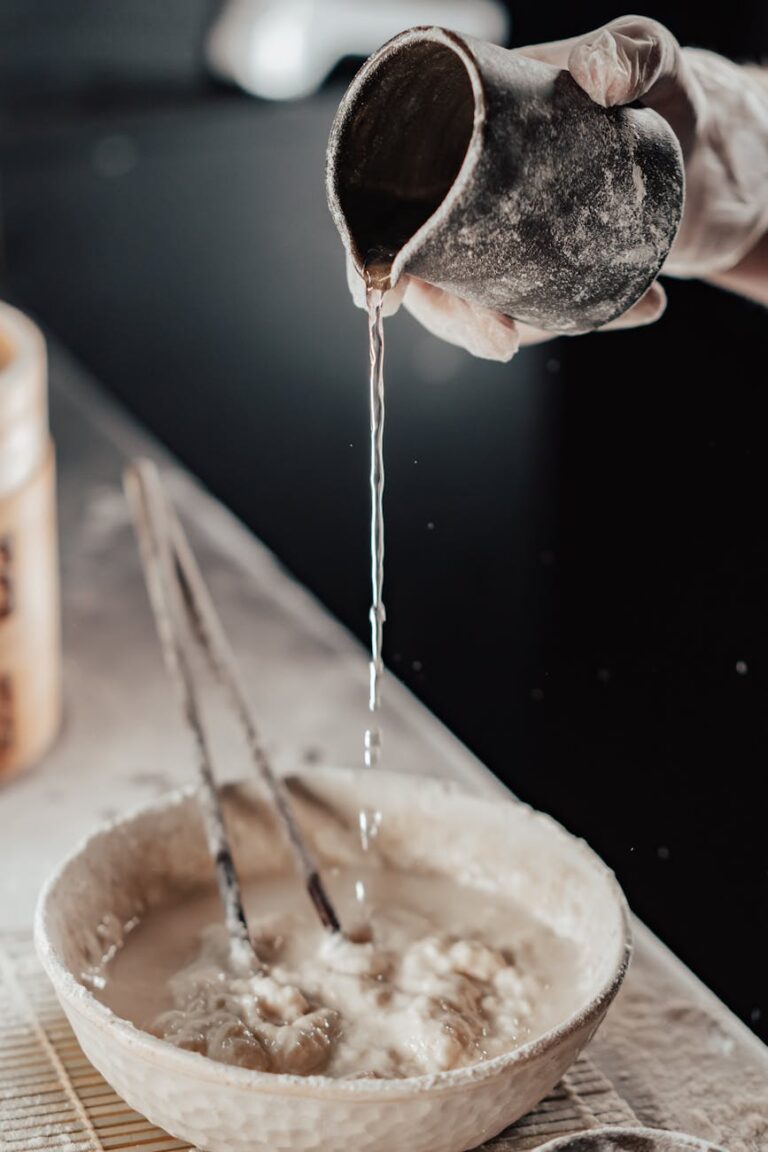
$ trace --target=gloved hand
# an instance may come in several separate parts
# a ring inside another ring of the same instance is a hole
[[[738,266],[768,232],[768,77],[763,70],[739,66],[709,51],[681,48],[667,28],[645,17],[625,16],[583,37],[519,49],[521,54],[564,68],[593,100],[605,107],[640,101],[666,118],[680,141],[685,164],[686,190],[682,223],[662,272],[673,276],[709,278],[728,284],[725,272]],[[538,342],[558,334],[535,329],[462,300],[416,278],[404,276],[388,295],[386,312],[396,311],[401,302],[430,332],[483,358],[508,361],[520,345]],[[667,296],[657,281],[631,309],[602,329],[633,327],[654,322],[664,311]],[[355,302],[364,307],[363,283],[353,268],[347,273]],[[768,266],[765,267],[765,291],[743,290],[768,301]]]

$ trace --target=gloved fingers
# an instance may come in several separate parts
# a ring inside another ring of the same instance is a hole
[[[504,316],[460,300],[438,288],[412,277],[403,274],[395,287],[387,292],[384,299],[384,317],[393,315],[406,298],[406,309],[430,332],[483,358],[506,361],[512,358],[518,346],[534,344],[553,338],[556,334],[515,322]],[[363,311],[367,309],[365,285],[351,258],[347,255],[346,268],[348,285],[354,304]]]
[[[598,331],[615,330],[644,326],[655,322],[665,311],[667,303],[667,296],[661,284],[657,281],[652,284],[635,304],[618,318],[601,327]],[[567,333],[560,333],[538,329],[516,321],[521,347],[541,343]]]
[[[346,254],[346,274],[348,286],[354,305],[359,308],[365,310],[367,306],[366,303],[366,288],[363,280],[356,268],[349,254]]]
[[[675,38],[662,24],[649,18],[625,15],[589,33],[568,39],[519,48],[520,54],[570,71],[577,82],[592,99],[605,107],[629,103],[647,97],[656,83],[665,78],[674,79],[678,72],[680,48]]]
[[[426,330],[449,343],[463,348],[478,357],[503,362],[511,360],[520,345],[520,336],[515,322],[508,317],[465,301],[433,285],[410,277],[404,300],[405,307]]]
[[[539,329],[459,298],[433,285],[413,277],[402,276],[396,287],[385,294],[384,315],[393,315],[403,302],[406,310],[430,333],[481,358],[504,362],[510,361],[519,347],[537,344],[557,337],[558,333]],[[653,323],[664,313],[667,301],[666,292],[657,280],[627,312],[602,327],[600,332],[638,327]],[[364,285],[352,262],[348,260],[348,280],[354,303],[363,310],[366,306]]]
[[[588,34],[567,40],[521,48],[521,54],[567,69],[582,89],[597,103],[605,107],[627,104],[639,100],[666,118],[679,138],[685,152],[692,141],[701,101],[700,94],[676,39],[662,24],[649,18],[631,15],[619,18]]]
[[[656,280],[646,291],[643,295],[629,310],[619,317],[602,326],[599,331],[608,331],[640,327],[653,323],[664,313],[667,303],[666,293],[660,283]]]
[[[657,281],[652,284],[635,304],[618,318],[602,326],[599,331],[607,331],[634,328],[654,323],[664,313],[667,303],[667,298],[664,287]],[[515,321],[520,339],[520,347],[535,344],[567,334],[541,330]]]
[[[407,275],[403,274],[400,278],[395,286],[387,291],[384,297],[383,306],[383,316],[388,317],[394,315],[399,309],[404,300],[410,279]]]
[[[559,337],[562,333],[549,330],[543,330],[526,324],[520,321],[514,321],[519,335],[519,343],[521,347],[539,344]]]
[[[575,80],[594,101],[606,108],[639,100],[654,106],[654,96],[658,97],[678,80],[681,66],[680,46],[674,37],[663,25],[652,19],[634,16],[617,18],[597,31],[579,38],[569,53],[568,67]]]
[[[354,303],[359,309],[367,310],[366,293],[365,283],[356,268],[350,256],[346,256],[346,270],[348,287]],[[384,297],[383,314],[386,317],[393,315],[398,311],[408,286],[409,276],[402,275],[395,286],[387,291]]]
[[[592,99],[604,106],[627,103],[642,97],[651,84],[642,82],[641,72],[646,72],[651,59],[664,57],[666,65],[674,64],[679,47],[673,36],[663,25],[649,18],[630,15],[618,18],[591,32],[566,39],[521,47],[515,51],[523,55],[572,72],[580,85]],[[605,99],[607,85],[616,90],[609,100]],[[634,94],[630,95],[629,79],[633,77]]]

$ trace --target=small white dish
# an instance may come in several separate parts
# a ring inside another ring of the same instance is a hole
[[[613,874],[586,845],[548,818],[511,799],[477,799],[443,782],[382,772],[315,768],[291,781],[296,811],[322,863],[345,865],[360,859],[358,812],[374,809],[383,813],[375,850],[401,870],[442,874],[499,892],[526,906],[551,928],[574,941],[582,956],[582,979],[570,1015],[536,1039],[504,1054],[465,1068],[399,1080],[349,1080],[269,1074],[221,1064],[163,1042],[120,1019],[92,995],[80,975],[99,962],[105,951],[104,924],[127,924],[140,908],[156,905],[213,877],[194,791],[176,793],[94,833],[57,870],[41,892],[35,923],[36,948],[85,1054],[121,1096],[156,1125],[208,1152],[311,1152],[394,1152],[462,1152],[493,1136],[529,1110],[550,1091],[594,1034],[626,973],[631,949],[628,910]],[[238,869],[243,877],[290,867],[288,854],[257,782],[225,787],[223,801]]]
[[[538,1152],[726,1152],[722,1148],[695,1136],[679,1132],[646,1128],[626,1128],[609,1126],[583,1132],[572,1136],[559,1137],[539,1147]]]

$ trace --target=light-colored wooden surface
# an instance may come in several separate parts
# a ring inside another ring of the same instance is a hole
[[[161,663],[120,483],[121,464],[133,452],[149,453],[172,468],[166,457],[90,384],[67,356],[54,350],[51,370],[53,423],[59,454],[64,643],[65,719],[59,743],[42,764],[0,791],[0,930],[29,928],[38,887],[49,870],[97,821],[141,803],[191,778],[189,749]],[[174,468],[170,486],[224,621],[235,643],[274,762],[280,771],[315,762],[357,764],[360,760],[367,682],[366,654],[239,524],[182,472]],[[768,1147],[768,1050],[639,924],[636,954],[626,985],[588,1054],[641,1123],[689,1131],[739,1152],[764,1152]],[[453,777],[469,789],[502,792],[501,786],[401,685],[388,682],[385,707],[386,756],[389,768]],[[224,776],[235,777],[247,771],[244,750],[223,724],[216,737]]]

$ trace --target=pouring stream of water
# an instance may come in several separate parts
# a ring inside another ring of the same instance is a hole
[[[383,601],[384,524],[383,515],[384,465],[383,459],[384,397],[383,362],[384,357],[383,312],[384,290],[372,285],[371,278],[366,276],[366,296],[368,311],[370,369],[370,423],[371,559],[372,602],[370,612],[371,634],[371,647],[369,695],[369,724],[365,733],[365,765],[374,769],[379,765],[381,756],[381,732],[379,724],[380,692],[383,673],[382,647],[385,612]]]

